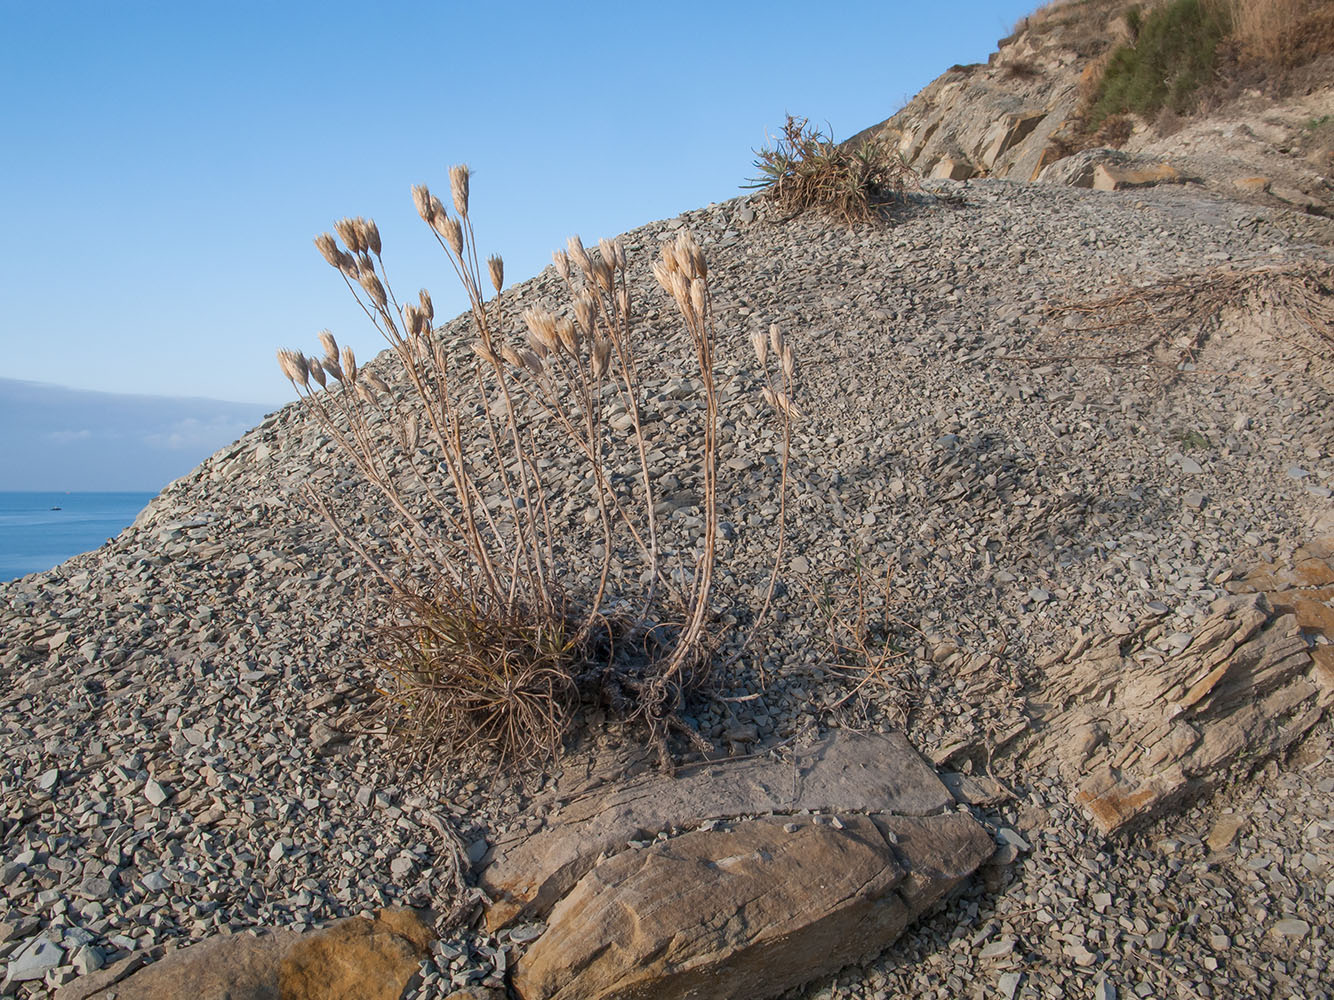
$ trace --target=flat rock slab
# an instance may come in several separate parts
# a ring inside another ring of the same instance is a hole
[[[530,837],[520,831],[503,838],[493,848],[479,881],[494,902],[487,912],[487,926],[493,931],[518,918],[545,915],[603,856],[621,853],[631,841],[651,839],[660,832],[696,828],[707,821],[762,814],[799,812],[890,813],[905,816],[927,816],[941,812],[955,802],[949,791],[901,734],[857,735],[839,731],[806,750],[795,750],[791,761],[762,757],[699,766],[670,777],[654,773],[576,797],[548,818],[548,829]]]
[[[993,840],[967,814],[953,813],[920,818],[885,815],[770,817],[739,821],[728,828],[694,832],[621,853],[597,863],[551,911],[547,930],[518,963],[512,983],[524,1000],[666,1000],[673,998],[766,998],[877,954],[922,912],[966,877],[993,852]]]
[[[55,1000],[183,1000],[398,1000],[414,977],[434,935],[415,910],[382,910],[374,920],[358,917],[341,920],[325,928],[301,934],[286,929],[219,936],[176,951],[141,968],[142,962],[134,959],[70,983],[57,992]]]

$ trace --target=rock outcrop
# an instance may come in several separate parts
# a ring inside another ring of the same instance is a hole
[[[1035,717],[1034,740],[1021,753],[1034,767],[1053,759],[1078,800],[1104,832],[1113,833],[1209,789],[1229,776],[1232,765],[1243,759],[1255,764],[1281,753],[1312,729],[1334,702],[1334,558],[1333,535],[1297,550],[1290,565],[1267,565],[1229,586],[1237,595],[1217,600],[1211,617],[1194,633],[1172,633],[1152,621],[1126,635],[1089,636],[1038,664],[1046,669],[1042,690],[1030,701]]]
[[[1133,117],[1120,134],[1085,136],[1079,122],[1082,102],[1095,86],[1112,50],[1131,39],[1124,15],[1131,4],[1110,0],[1075,3],[1057,0],[1024,19],[985,64],[956,65],[932,82],[891,118],[850,138],[851,146],[870,136],[885,138],[922,177],[960,181],[982,177],[1060,184],[1109,191],[1190,180],[1227,197],[1286,205],[1307,213],[1327,215],[1334,211],[1334,192],[1327,180],[1334,149],[1328,123],[1334,92],[1328,85],[1278,101],[1252,92],[1203,116],[1162,129]],[[1105,176],[1094,177],[1098,167],[1105,166]]]

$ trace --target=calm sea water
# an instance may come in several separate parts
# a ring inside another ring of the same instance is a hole
[[[155,494],[146,492],[100,492],[76,493],[0,492],[0,581],[13,579],[31,573],[50,569],[74,555],[97,548],[130,524]]]

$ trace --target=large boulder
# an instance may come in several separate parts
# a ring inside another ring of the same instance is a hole
[[[709,821],[773,813],[835,811],[927,816],[952,805],[953,796],[900,733],[860,736],[838,731],[812,747],[794,752],[791,761],[768,756],[696,766],[671,777],[653,773],[579,794],[555,808],[544,831],[530,836],[520,829],[498,841],[485,859],[479,882],[494,902],[487,912],[487,927],[493,931],[519,918],[546,914],[603,855],[618,853],[631,841],[655,837],[659,832],[695,828]]]
[[[990,836],[967,814],[956,811],[954,796],[901,734],[861,735],[838,732],[806,749],[698,766],[676,775],[644,774],[587,789],[553,806],[548,829],[533,836],[516,833],[496,843],[480,881],[494,901],[487,915],[492,930],[519,918],[547,920],[547,928],[517,965],[513,986],[525,1000],[706,997],[766,998],[883,950],[914,918],[976,869],[994,850]]]
[[[689,997],[764,999],[878,953],[920,913],[956,885],[993,852],[992,839],[966,815],[954,813],[919,819],[882,815],[771,817],[739,822],[729,827],[686,834],[642,849],[623,852],[596,865],[551,912],[548,930],[519,962],[512,983],[524,1000],[668,1000]]]

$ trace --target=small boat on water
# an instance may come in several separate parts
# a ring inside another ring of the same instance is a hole
[[[59,506],[53,506],[49,508],[52,511],[60,511],[63,509]]]

